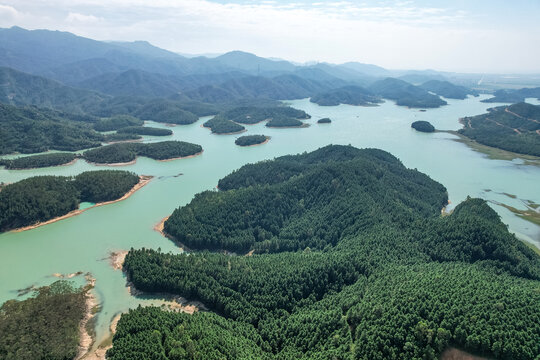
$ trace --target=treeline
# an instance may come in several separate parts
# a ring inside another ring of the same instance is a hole
[[[4,360],[32,360],[39,359],[62,360],[73,359],[77,354],[79,342],[79,325],[85,314],[86,307],[85,302],[86,290],[77,288],[67,281],[60,280],[48,286],[37,289],[34,296],[22,301],[12,300],[5,302],[0,308],[0,358]]]
[[[167,359],[232,357],[241,359],[258,358],[289,359],[387,359],[418,358],[435,359],[450,345],[484,356],[503,359],[533,359],[540,354],[540,258],[510,234],[495,212],[482,200],[468,199],[456,208],[451,216],[440,217],[440,210],[447,200],[445,188],[417,171],[406,169],[394,156],[379,150],[360,150],[345,146],[330,146],[314,152],[245,166],[219,182],[220,192],[205,192],[197,195],[190,204],[176,210],[165,224],[165,230],[195,248],[239,251],[256,250],[252,256],[235,256],[206,252],[175,255],[152,250],[130,250],[124,265],[128,277],[138,289],[151,292],[169,292],[201,301],[218,315],[197,314],[189,318],[154,309],[137,309],[122,318],[109,355],[127,359],[139,357]],[[237,356],[230,355],[231,348],[221,342],[205,342],[202,333],[212,338],[217,331],[237,345]],[[236,340],[229,339],[230,326],[237,326]]]
[[[139,178],[136,174],[125,171],[111,171],[103,170],[82,173],[74,177],[52,176],[40,176],[28,178],[15,183],[4,186],[0,192],[0,231],[6,231],[46,221],[66,214],[78,208],[80,202],[99,202],[116,200],[124,195],[139,182]]]
[[[122,143],[109,145],[86,151],[83,154],[83,158],[90,162],[102,164],[108,164],[129,162],[134,160],[139,156],[143,156],[158,160],[165,160],[194,155],[200,153],[203,148],[199,145],[180,141],[165,141],[154,143]]]
[[[66,164],[76,159],[76,154],[70,153],[50,153],[52,154],[35,155],[31,156],[21,157],[9,160],[0,160],[0,165],[4,165],[6,168],[11,170],[16,169],[26,169],[48,167],[53,166],[57,166]]]
[[[526,103],[519,103],[507,107],[505,106],[490,109],[489,113],[476,116],[463,118],[462,121],[464,128],[459,130],[459,133],[482,144],[517,153],[536,156],[540,156],[540,135],[536,132],[540,131],[540,107]]]
[[[235,140],[235,144],[241,146],[249,146],[261,144],[265,142],[269,139],[267,136],[263,135],[249,135],[245,136],[241,136]]]

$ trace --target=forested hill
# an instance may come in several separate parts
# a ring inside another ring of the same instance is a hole
[[[446,98],[455,99],[466,99],[469,94],[471,95],[478,96],[478,93],[475,91],[462,86],[455,85],[447,81],[434,80],[430,80],[420,85],[420,88],[429,91]]]
[[[91,124],[97,119],[91,116],[77,115],[46,109],[40,109],[33,107],[18,107],[0,104],[0,154],[6,154],[14,152],[29,153],[41,152],[49,150],[61,150],[74,151],[99,146],[106,138],[92,129]]]
[[[414,108],[435,108],[448,104],[437,96],[430,93],[426,90],[420,87],[418,87],[401,80],[393,78],[386,78],[386,79],[378,81],[370,85],[368,89],[373,93],[387,99],[395,100],[397,105],[406,106]]]
[[[526,98],[533,98],[540,99],[540,87],[535,88],[525,88],[514,90],[499,90],[495,92],[493,97],[486,99],[482,100],[482,102],[491,103],[513,103],[524,102]]]
[[[200,249],[256,250],[248,256],[205,252],[175,255],[152,250],[130,250],[124,265],[128,277],[138,289],[150,292],[168,292],[199,300],[216,313],[197,313],[190,316],[162,311],[156,308],[140,308],[122,316],[108,358],[113,360],[143,358],[170,359],[193,358],[216,359],[435,359],[450,345],[487,357],[501,359],[533,359],[540,355],[540,257],[510,234],[495,212],[481,199],[469,199],[457,206],[452,215],[441,217],[440,210],[447,200],[445,188],[418,171],[406,169],[398,159],[383,151],[372,149],[361,150],[348,146],[329,146],[313,152],[245,166],[219,182],[221,191],[209,191],[196,195],[190,204],[176,210],[165,224],[165,231],[192,247]]]
[[[498,107],[489,109],[489,113],[471,117],[465,117],[461,121],[465,128],[459,130],[459,133],[468,137],[482,144],[518,153],[536,156],[540,156],[540,107],[523,102],[507,106]]]
[[[317,94],[311,97],[310,101],[318,104],[322,106],[335,106],[340,104],[361,105],[375,105],[381,102],[381,99],[374,95],[369,91],[364,88],[357,86],[347,86]]]

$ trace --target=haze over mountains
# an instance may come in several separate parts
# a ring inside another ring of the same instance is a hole
[[[345,103],[356,105],[378,104],[382,99],[394,100],[399,105],[419,108],[444,106],[447,102],[438,96],[459,99],[478,94],[474,90],[448,82],[444,73],[433,71],[391,71],[375,65],[350,62],[338,65],[325,63],[299,65],[283,60],[268,59],[240,51],[234,51],[214,57],[187,57],[156,47],[145,41],[125,42],[104,42],[81,37],[67,32],[43,30],[26,30],[19,27],[0,29],[0,101],[13,105],[31,105],[61,109],[65,111],[94,113],[112,98],[127,97],[156,98],[166,98],[174,101],[224,104],[247,99],[286,100],[312,97],[320,105]],[[104,113],[112,115],[109,107]]]

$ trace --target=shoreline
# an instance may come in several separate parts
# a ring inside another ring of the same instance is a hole
[[[96,279],[87,274],[85,277],[87,281],[87,285],[85,287],[85,295],[86,299],[85,304],[86,308],[84,317],[79,324],[79,346],[77,355],[73,360],[79,360],[86,357],[95,341],[95,335],[91,334],[88,329],[88,326],[97,314],[98,313],[97,309],[99,305],[96,296],[91,292],[95,285]]]
[[[135,164],[137,160],[137,156],[134,160],[128,162],[114,163],[98,163],[85,160],[87,163],[96,166],[126,166]]]
[[[170,215],[169,215],[160,220],[153,228],[153,230],[158,232],[163,236],[169,238],[169,237],[164,231],[164,223],[169,219]]]
[[[160,162],[165,162],[177,160],[191,158],[198,156],[203,154],[204,150],[204,149],[199,152],[191,155],[190,155],[178,157],[168,159],[156,160]]]
[[[247,129],[244,128],[243,130],[235,132],[223,133],[219,133],[213,132],[211,128],[209,127],[204,126],[202,123],[201,128],[207,129],[211,131],[211,134],[218,135],[232,135],[239,134],[245,132],[247,132]]]
[[[111,204],[122,201],[132,196],[135,192],[139,190],[150,182],[153,178],[153,176],[140,175],[139,177],[140,181],[130,190],[120,198],[118,199],[105,202],[97,203],[90,207],[83,209],[77,209],[70,212],[66,214],[46,221],[23,227],[10,230],[8,232],[20,232],[30,230],[62,220],[78,215],[90,209],[97,207]]]

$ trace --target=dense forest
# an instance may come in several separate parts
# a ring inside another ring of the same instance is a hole
[[[85,303],[87,290],[74,287],[70,282],[60,280],[49,286],[38,288],[33,296],[25,300],[9,300],[0,307],[0,358],[4,360],[33,360],[37,359],[58,360],[74,359],[77,354],[79,342],[79,325],[85,314],[86,307]]]
[[[287,117],[297,119],[309,119],[310,115],[303,111],[286,106],[259,107],[253,106],[245,106],[241,107],[237,107],[219,114],[218,117],[233,121],[242,124],[255,124],[266,120],[270,120],[275,117]]]
[[[328,146],[317,151],[244,166],[218,182],[221,191],[209,191],[196,195],[190,204],[176,210],[164,224],[167,233],[190,248],[254,253],[250,256],[235,256],[207,251],[176,255],[145,249],[130,251],[124,265],[130,279],[138,289],[150,292],[169,292],[201,301],[216,314],[197,313],[190,317],[153,308],[139,308],[122,317],[109,354],[110,359],[216,359],[227,358],[250,359],[436,359],[448,346],[455,346],[480,355],[503,359],[535,359],[540,352],[540,258],[508,232],[496,213],[481,199],[469,199],[457,206],[452,215],[441,217],[440,210],[447,202],[446,189],[419,171],[406,169],[398,159],[383,151],[371,149],[359,150],[349,146]]]
[[[219,134],[232,134],[242,132],[246,130],[245,127],[237,123],[219,116],[216,116],[209,120],[204,123],[203,126],[210,129],[212,133]]]
[[[506,90],[508,89],[497,90],[492,98],[482,100],[482,102],[489,103],[515,103],[524,102],[526,98],[533,98],[540,99],[540,87],[535,88],[530,88],[514,89]]]
[[[267,136],[263,135],[249,135],[245,136],[241,136],[235,140],[235,144],[241,146],[250,146],[264,143],[265,142],[269,139]]]
[[[143,156],[158,160],[166,160],[194,155],[199,153],[203,150],[200,145],[179,141],[165,141],[153,143],[122,143],[109,145],[86,151],[83,154],[83,158],[91,162],[101,164],[109,164],[129,162],[134,160],[139,156]]]
[[[471,117],[465,117],[461,121],[465,128],[459,130],[459,133],[482,144],[518,153],[536,156],[540,156],[540,107],[526,103],[518,103],[507,107],[503,106],[490,109],[489,113]]]
[[[139,119],[129,115],[118,115],[98,120],[94,125],[94,129],[98,131],[111,131],[120,129],[125,127],[136,126],[142,126],[144,122]]]
[[[435,131],[435,129],[433,125],[427,121],[416,121],[411,124],[411,127],[418,131],[423,132],[429,133]]]
[[[6,168],[11,170],[16,169],[26,169],[46,167],[62,165],[69,163],[76,159],[76,155],[72,153],[51,153],[49,154],[37,155],[21,157],[9,160],[0,160],[0,165],[4,165]]]
[[[401,80],[393,78],[386,78],[386,79],[378,81],[370,85],[368,89],[373,93],[387,99],[395,100],[397,105],[406,106],[413,108],[435,108],[448,104],[437,96],[430,93],[424,89]]]
[[[0,192],[0,231],[2,232],[46,221],[66,214],[78,208],[80,202],[98,202],[115,200],[123,196],[139,182],[139,178],[136,174],[125,171],[110,171],[105,170],[85,172],[74,177],[52,176],[38,176],[29,178],[4,186]]]
[[[340,104],[358,105],[365,106],[372,106],[382,102],[380,98],[376,96],[368,90],[359,86],[347,86],[315,95],[310,98],[310,102],[316,103],[322,106],[336,106]]]
[[[173,134],[172,130],[152,127],[136,126],[128,126],[130,127],[125,127],[117,131],[118,133],[127,134],[145,135],[150,136],[169,136]]]
[[[32,107],[18,107],[0,104],[0,154],[7,154],[15,152],[26,153],[35,153],[49,150],[74,151],[99,146],[105,139],[103,135],[94,131],[89,123],[96,120],[93,117],[69,114],[51,110]]]

